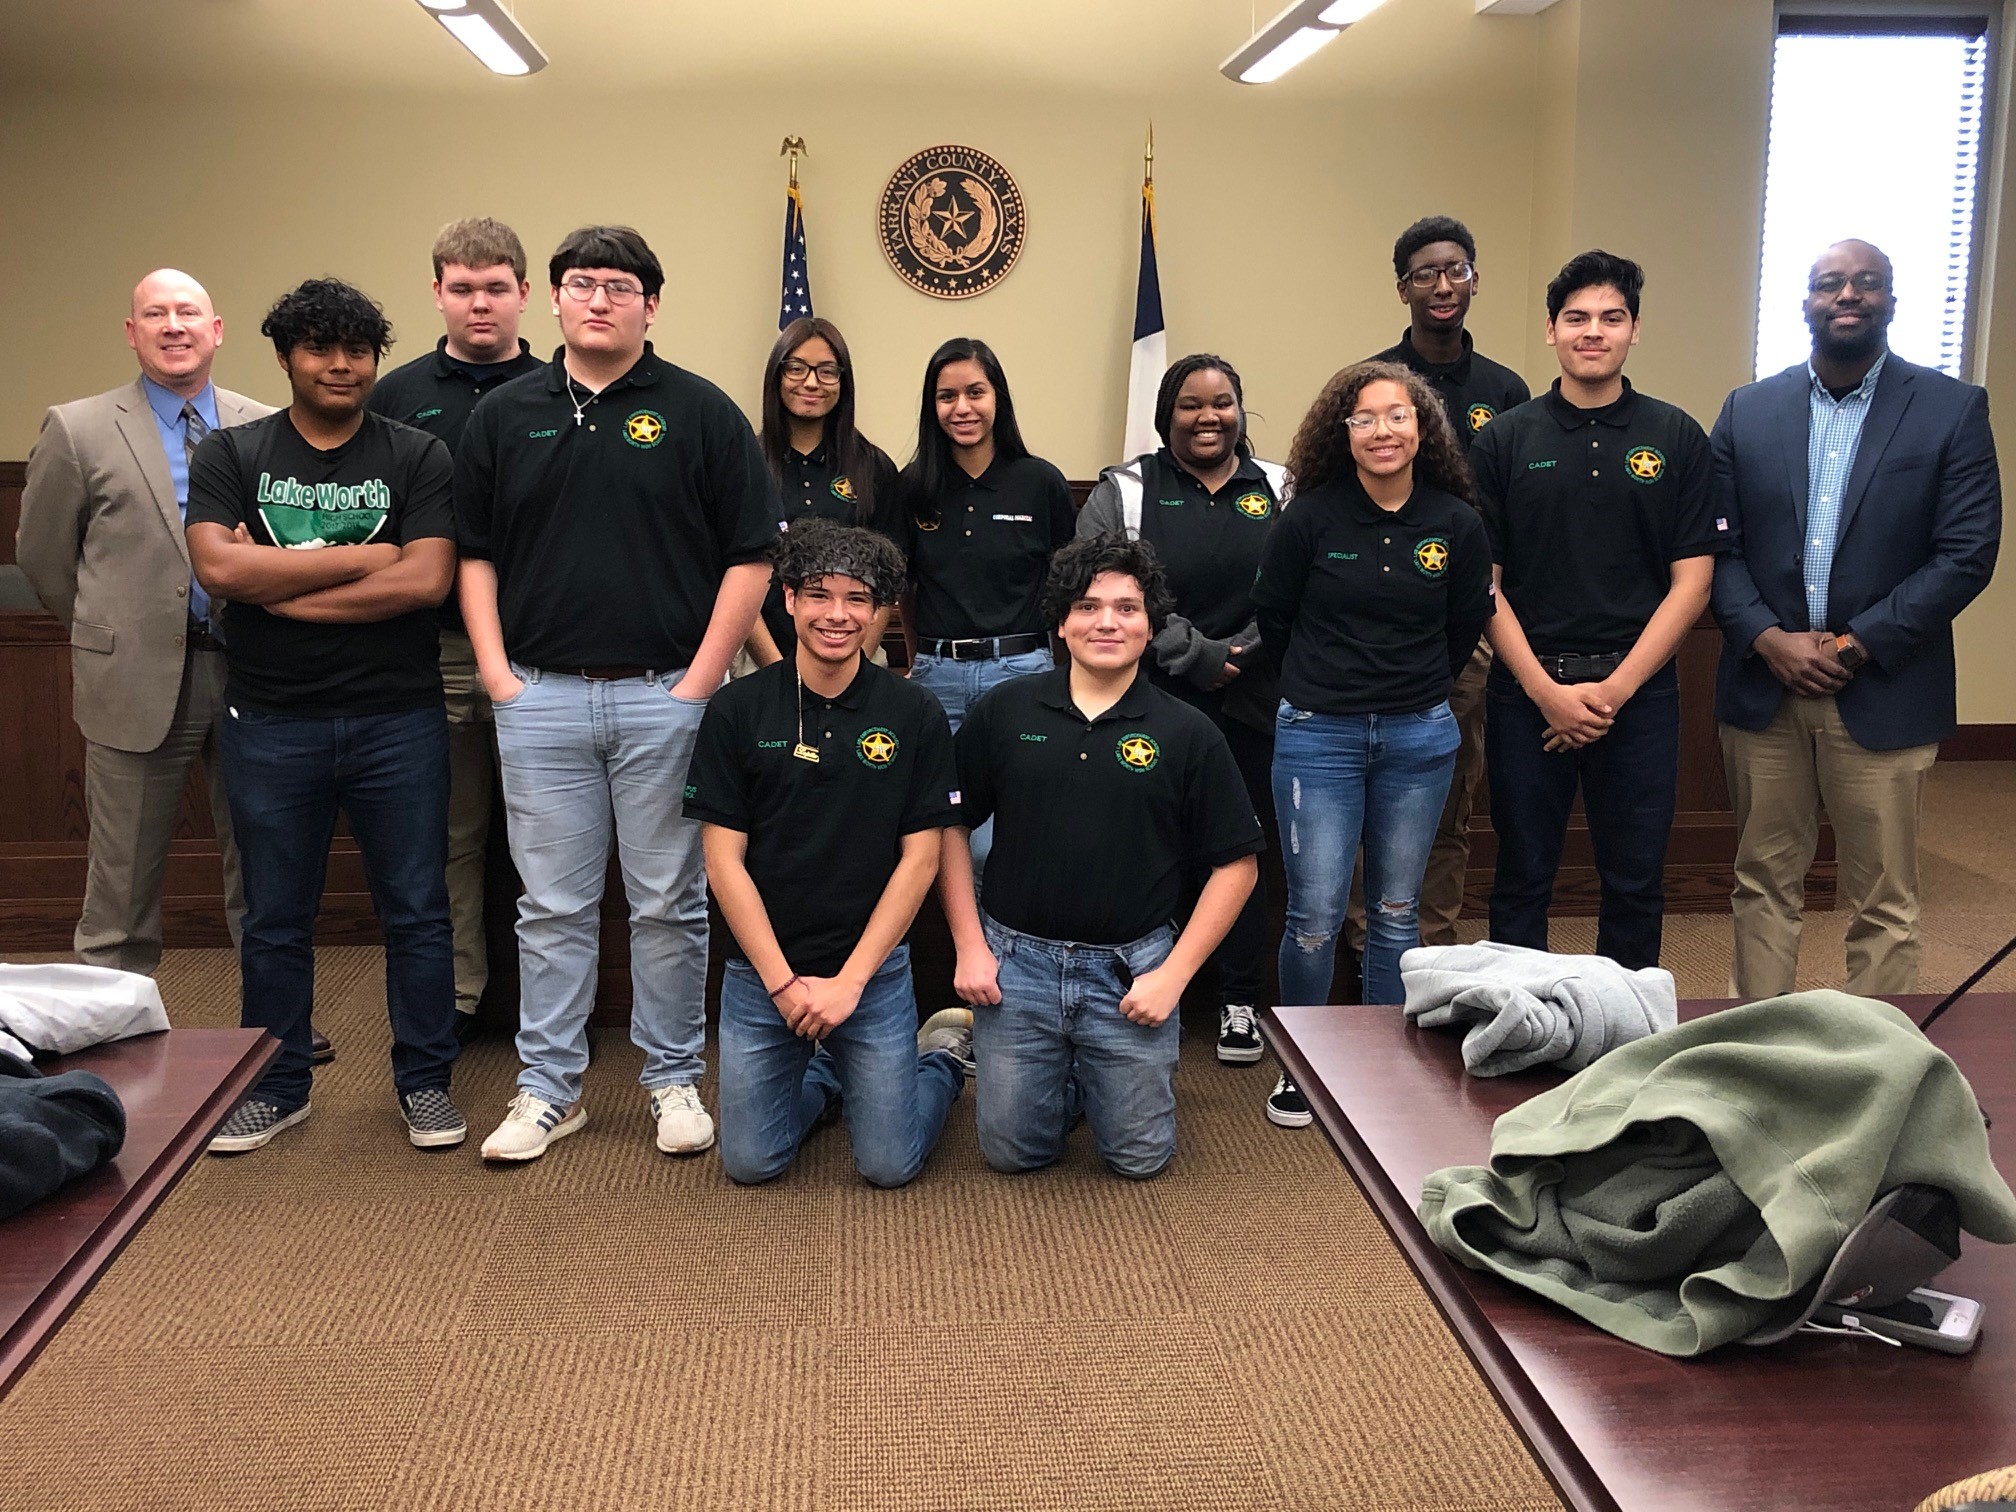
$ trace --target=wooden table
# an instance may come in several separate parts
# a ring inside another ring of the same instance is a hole
[[[1906,1512],[1933,1489],[2016,1460],[2016,1249],[1964,1238],[1962,1258],[1934,1286],[1984,1302],[1984,1337],[1968,1357],[1804,1335],[1761,1350],[1734,1344],[1695,1360],[1673,1359],[1626,1343],[1494,1275],[1469,1270],[1437,1249],[1414,1213],[1426,1175],[1445,1166],[1485,1164],[1495,1117],[1562,1080],[1551,1071],[1481,1079],[1462,1074],[1459,1033],[1408,1027],[1397,1007],[1276,1009],[1263,1019],[1267,1040],[1306,1095],[1322,1128],[1567,1505],[1630,1512],[1790,1512],[1798,1507]],[[2003,1173],[2016,1172],[2016,994],[1983,992],[1959,1001],[1929,1032],[1966,1072],[1993,1123],[1990,1146]],[[1682,1004],[1683,1019],[1731,1005],[1703,1000]],[[1916,1019],[1937,999],[1891,999]]]
[[[38,1066],[47,1073],[82,1068],[103,1077],[118,1093],[127,1112],[127,1136],[119,1157],[0,1224],[0,1395],[4,1395],[207,1145],[208,1140],[277,1054],[280,1043],[263,1031],[247,1029],[174,1029],[98,1047]]]

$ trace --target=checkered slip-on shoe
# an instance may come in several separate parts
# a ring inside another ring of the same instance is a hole
[[[464,1142],[468,1133],[466,1121],[444,1089],[423,1089],[401,1097],[401,1108],[409,1133],[410,1142],[418,1148],[441,1148],[457,1146]]]
[[[280,1132],[309,1118],[311,1105],[306,1103],[291,1111],[283,1110],[276,1105],[256,1098],[247,1098],[238,1105],[210,1141],[207,1152],[214,1154],[243,1153],[262,1148]]]

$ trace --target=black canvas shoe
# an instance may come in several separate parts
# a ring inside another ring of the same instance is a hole
[[[1250,1064],[1258,1062],[1264,1053],[1255,1011],[1251,1006],[1228,1004],[1221,1008],[1219,1031],[1216,1052],[1218,1061],[1229,1064]]]
[[[1277,1126],[1291,1128],[1307,1127],[1313,1120],[1313,1115],[1304,1096],[1290,1078],[1283,1073],[1266,1102],[1266,1117]]]
[[[418,1148],[437,1148],[458,1146],[465,1140],[468,1132],[465,1120],[445,1090],[428,1088],[405,1095],[400,1100],[402,1113],[408,1128],[410,1142]]]
[[[238,1105],[210,1141],[207,1151],[214,1154],[242,1153],[261,1148],[283,1130],[303,1121],[309,1116],[311,1105],[306,1103],[291,1111],[283,1110],[276,1105],[256,1098],[247,1098]]]

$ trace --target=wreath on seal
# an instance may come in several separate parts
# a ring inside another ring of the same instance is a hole
[[[942,176],[919,182],[906,201],[906,228],[912,243],[923,257],[942,268],[967,268],[982,262],[991,250],[999,231],[999,216],[995,197],[991,192],[974,196],[979,218],[973,236],[962,250],[955,250],[930,229],[930,206],[950,188]]]

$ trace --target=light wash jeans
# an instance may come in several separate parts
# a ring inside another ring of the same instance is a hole
[[[683,669],[610,682],[513,665],[525,689],[495,709],[510,850],[525,888],[519,903],[521,1088],[562,1107],[578,1099],[588,1056],[587,1030],[597,979],[600,904],[613,841],[631,909],[632,1039],[646,1054],[641,1080],[646,1087],[696,1083],[702,1072],[708,923],[700,824],[683,815],[685,778],[706,703],[671,696]]]
[[[1404,1002],[1399,963],[1402,952],[1420,945],[1418,898],[1460,745],[1460,729],[1446,701],[1418,713],[1338,716],[1302,710],[1284,701],[1277,712],[1273,786],[1288,892],[1285,933],[1278,953],[1279,1003],[1286,1005],[1324,1004],[1330,1000],[1337,938],[1350,894],[1354,861],[1362,839],[1366,860],[1365,889],[1367,928],[1361,1000],[1369,1005]]]
[[[806,1133],[833,1096],[845,1094],[842,1108],[858,1172],[875,1187],[900,1187],[915,1177],[940,1139],[948,1112],[964,1086],[963,1068],[946,1052],[917,1053],[918,1023],[908,945],[900,945],[868,982],[853,1013],[819,1043],[797,1035],[787,1024],[751,966],[744,959],[727,962],[721,991],[719,1124],[722,1167],[733,1181],[747,1183],[767,1182],[789,1167]]]
[[[1119,1004],[1135,978],[1161,965],[1173,947],[1174,931],[1166,925],[1127,945],[1107,946],[1051,941],[1011,929],[982,914],[985,937],[998,962],[999,1005],[974,1008],[978,1139],[984,1157],[995,1170],[1016,1172],[1045,1167],[1058,1159],[1068,1132],[1082,1111],[1090,1124],[1098,1153],[1116,1174],[1139,1180],[1157,1175],[1174,1155],[1176,1137],[1174,1078],[1179,1052],[1179,1013],[1173,1010],[1159,1027],[1140,1026],[1120,1015]]]
[[[955,734],[969,710],[987,690],[1017,677],[1051,671],[1053,664],[1048,647],[1013,656],[961,661],[919,653],[913,663],[910,680],[926,688],[940,701]],[[991,849],[992,823],[991,818],[969,835],[976,883]]]

